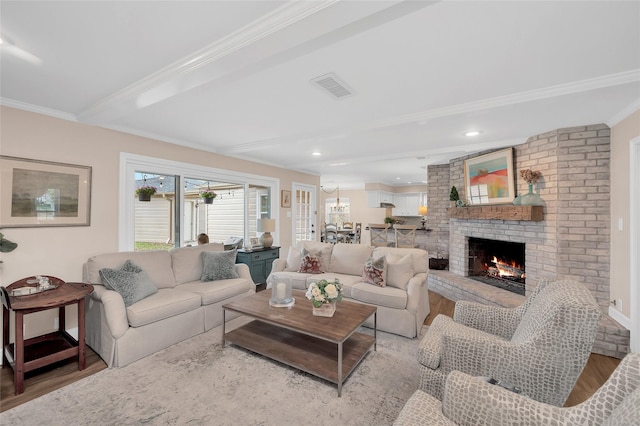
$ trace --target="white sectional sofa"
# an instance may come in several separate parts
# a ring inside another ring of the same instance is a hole
[[[90,295],[86,310],[86,342],[111,367],[121,367],[146,356],[222,324],[222,305],[255,293],[255,285],[246,264],[236,264],[235,269],[240,278],[202,282],[201,278],[203,267],[201,255],[202,251],[223,251],[223,244],[207,244],[202,246],[178,248],[169,251],[125,252],[105,254],[92,257],[83,265],[83,280],[94,285],[94,292]],[[99,271],[103,268],[121,268],[129,259],[145,272],[159,290],[155,293],[126,307],[122,296],[118,292],[107,289],[102,282]],[[234,315],[227,315],[228,320]]]
[[[378,306],[377,329],[411,338],[417,337],[429,312],[429,301],[427,289],[428,255],[426,250],[407,248],[375,247],[359,244],[333,244],[310,241],[302,241],[295,247],[290,248],[286,259],[282,258],[274,260],[272,270],[267,280],[268,288],[279,282],[291,282],[293,289],[306,289],[310,283],[325,279],[330,281],[337,278],[343,285],[343,298],[352,301]],[[392,261],[387,267],[387,285],[383,287],[363,281],[363,271],[365,262],[370,258],[376,259],[382,256]],[[320,257],[323,273],[315,274],[300,272],[302,248]],[[372,326],[373,322],[369,320],[365,325]]]

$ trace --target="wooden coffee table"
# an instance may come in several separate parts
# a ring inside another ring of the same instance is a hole
[[[270,307],[271,288],[245,298],[223,305],[222,346],[229,342],[303,371],[337,384],[339,397],[345,379],[350,375],[372,347],[376,351],[377,325],[377,307],[344,300],[338,303],[334,317],[325,317],[313,316],[311,303],[300,290],[293,291],[295,306],[288,308]],[[226,332],[226,311],[232,311],[256,319],[246,324]],[[373,335],[357,332],[357,330],[372,314],[374,318]]]

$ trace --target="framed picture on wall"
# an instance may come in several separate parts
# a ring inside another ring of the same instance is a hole
[[[291,206],[291,191],[287,190],[281,190],[281,207],[286,208],[292,207]]]
[[[0,156],[0,227],[7,227],[86,226],[90,225],[91,180],[92,167],[6,156]]]
[[[508,148],[502,150],[465,160],[464,168],[465,174],[465,194],[470,205],[487,204],[503,204],[512,203],[515,196],[515,190],[513,166],[513,157],[512,148]]]

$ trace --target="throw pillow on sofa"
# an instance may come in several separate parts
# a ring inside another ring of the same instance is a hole
[[[99,270],[99,275],[105,287],[109,289],[117,292],[122,296],[125,306],[127,307],[157,292],[157,287],[143,270],[130,260],[127,260],[121,269],[104,268]]]
[[[210,281],[239,278],[235,265],[237,254],[237,250],[234,250],[211,252],[206,251],[201,253],[203,264],[203,268],[201,280],[205,282]]]
[[[382,287],[386,287],[387,267],[386,257],[382,256],[375,259],[370,257],[366,260],[363,269],[363,273],[362,277],[364,282],[376,285]]]
[[[319,254],[315,254],[303,249],[301,255],[302,259],[301,260],[300,269],[297,271],[303,273],[320,274],[324,273],[320,256]]]
[[[284,271],[291,272],[296,272],[299,270],[301,262],[301,250],[290,245],[286,261],[286,266]]]
[[[387,263],[387,285],[405,290],[406,290],[409,281],[414,275],[412,255],[408,254],[403,257],[390,253],[386,255]]]

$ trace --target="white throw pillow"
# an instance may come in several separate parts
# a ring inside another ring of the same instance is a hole
[[[286,266],[284,271],[291,272],[295,272],[299,270],[301,263],[301,253],[300,249],[290,246],[287,256],[286,262]]]
[[[402,257],[391,253],[386,255],[387,263],[387,285],[405,290],[406,290],[409,281],[414,275],[411,253]]]

